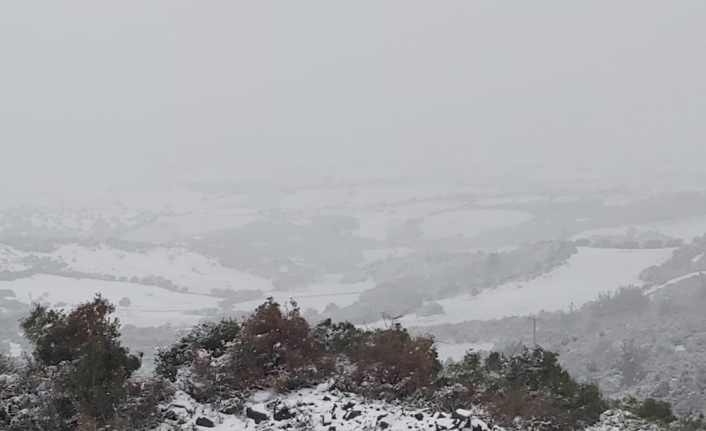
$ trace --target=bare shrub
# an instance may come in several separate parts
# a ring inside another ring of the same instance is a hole
[[[433,392],[435,381],[441,368],[433,338],[425,336],[411,336],[407,330],[397,324],[391,328],[375,331],[368,342],[361,347],[355,359],[356,369],[354,375],[354,381],[366,392],[372,395],[391,397],[407,397],[419,394],[429,395]]]
[[[278,303],[270,298],[243,322],[241,331],[228,352],[230,359],[229,368],[237,374],[236,386],[249,387],[255,385],[272,386],[278,389],[287,390],[303,386],[329,374],[331,370],[331,362],[324,357],[325,347],[319,339],[314,336],[308,323],[301,315],[296,303],[292,303],[289,310],[283,311]]]

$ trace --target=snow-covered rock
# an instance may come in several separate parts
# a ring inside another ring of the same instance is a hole
[[[154,431],[165,431],[176,425],[185,431],[190,429],[221,431],[250,430],[273,430],[349,431],[383,429],[391,431],[430,430],[434,431],[456,429],[460,430],[487,431],[491,430],[484,420],[478,417],[479,410],[457,410],[454,414],[444,413],[410,405],[396,404],[364,399],[359,396],[330,389],[327,384],[313,389],[304,389],[281,395],[268,391],[259,391],[251,395],[243,404],[239,414],[226,414],[213,407],[197,403],[184,392],[178,392],[168,408],[168,421]]]
[[[620,410],[610,410],[603,413],[599,422],[593,426],[586,429],[586,431],[663,431],[663,429],[657,425],[643,420],[628,412]]]

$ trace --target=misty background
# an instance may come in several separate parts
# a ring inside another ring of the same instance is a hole
[[[294,3],[216,2],[198,6],[187,2],[100,2],[45,4],[10,2],[0,5],[0,169],[4,196],[28,196],[28,192],[68,190],[192,174],[263,177],[311,174],[311,165],[324,176],[365,169],[377,172],[472,172],[495,172],[533,164],[590,168],[607,173],[624,172],[627,165],[640,172],[654,166],[703,171],[706,91],[705,6],[704,2],[546,2],[527,4],[453,1],[442,5],[423,2],[298,2]]]
[[[565,370],[581,381],[595,382],[607,397],[659,398],[683,416],[706,414],[706,141],[706,3],[697,1],[485,2],[419,2],[415,1],[295,2],[72,1],[60,3],[0,2],[0,354],[18,359],[33,350],[18,324],[37,303],[58,313],[101,295],[115,305],[124,345],[145,354],[140,373],[147,376],[154,366],[156,351],[203,322],[246,318],[270,296],[283,305],[294,299],[308,323],[347,322],[365,329],[388,327],[393,317],[413,334],[433,335],[441,361],[461,360],[468,351],[513,353],[534,344],[558,353]]]

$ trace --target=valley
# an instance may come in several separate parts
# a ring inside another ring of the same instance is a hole
[[[513,195],[471,185],[426,185],[406,178],[374,184],[304,185],[182,184],[145,187],[138,200],[131,191],[113,191],[73,206],[9,207],[0,213],[0,351],[18,357],[29,348],[16,323],[34,302],[65,311],[100,294],[115,304],[127,346],[145,352],[144,372],[151,370],[154,350],[200,322],[230,317],[243,318],[270,296],[283,305],[295,301],[310,322],[345,320],[364,328],[384,328],[396,321],[418,333],[435,333],[442,361],[459,359],[469,350],[506,349],[514,343],[531,343],[530,318],[571,314],[630,285],[651,295],[700,275],[699,253],[683,251],[706,232],[706,197],[699,193],[665,193],[650,195],[608,189],[548,191],[516,190]],[[672,270],[669,262],[687,253],[689,263]],[[580,371],[592,359],[577,357],[570,368]],[[539,325],[540,341],[545,331],[546,322]],[[546,342],[561,352],[564,346]],[[594,376],[603,387],[611,385]],[[497,329],[477,331],[495,324]]]

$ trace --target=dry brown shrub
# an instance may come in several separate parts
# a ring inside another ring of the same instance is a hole
[[[300,314],[298,307],[293,303],[289,310],[283,311],[277,302],[270,298],[264,304],[257,308],[253,315],[244,321],[241,330],[229,351],[230,359],[229,366],[232,371],[229,375],[231,387],[248,388],[259,386],[288,390],[311,384],[331,373],[333,365],[330,359],[324,357],[325,347],[321,341],[313,336],[311,328],[308,323]]]
[[[520,388],[514,388],[488,396],[487,404],[490,415],[502,425],[506,427],[517,425],[518,418],[524,426],[529,426],[535,430],[570,430],[573,422],[571,412],[563,408],[550,398],[539,394],[532,395],[528,394],[526,389]]]
[[[355,361],[357,368],[354,374],[354,381],[371,395],[395,397],[407,397],[421,393],[428,396],[434,389],[436,378],[441,368],[438,360],[433,338],[425,336],[418,336],[412,337],[407,330],[398,325],[388,329],[375,331],[369,341],[362,346]]]

